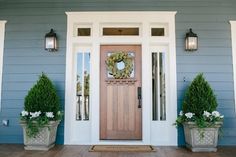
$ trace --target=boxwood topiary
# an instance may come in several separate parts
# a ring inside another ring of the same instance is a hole
[[[195,113],[195,116],[198,117],[202,117],[204,111],[207,111],[211,113],[211,112],[216,110],[218,104],[217,103],[216,97],[213,92],[213,91],[208,82],[204,78],[202,73],[199,73],[188,88],[185,95],[182,108],[184,113],[189,113],[187,112]]]
[[[44,112],[53,112],[54,115],[57,115],[58,111],[60,111],[60,105],[59,98],[56,92],[56,90],[50,79],[43,73],[42,74],[36,84],[29,90],[28,94],[25,98],[24,107],[25,111],[31,112],[35,112],[40,111],[43,113]]]

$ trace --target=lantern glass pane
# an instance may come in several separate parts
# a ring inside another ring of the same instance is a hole
[[[55,48],[54,45],[55,47],[55,42],[54,37],[47,37],[46,39],[46,43],[45,43],[46,45],[46,49],[51,49]]]
[[[186,40],[186,50],[197,50],[197,37],[188,37]]]

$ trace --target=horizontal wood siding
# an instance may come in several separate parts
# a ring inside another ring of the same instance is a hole
[[[200,72],[204,72],[205,76],[215,91],[219,102],[219,109],[225,116],[223,136],[219,141],[221,145],[236,145],[236,119],[234,109],[234,100],[232,56],[230,30],[229,20],[236,20],[236,0],[135,0],[36,0],[0,0],[0,20],[7,20],[6,29],[3,72],[2,99],[2,110],[0,113],[0,123],[2,119],[10,119],[10,127],[4,127],[0,124],[0,143],[22,143],[22,131],[18,123],[19,119],[19,112],[23,109],[24,98],[30,88],[35,82],[42,71],[48,74],[55,84],[61,99],[61,104],[64,105],[65,75],[66,39],[66,18],[65,11],[177,11],[176,20],[177,56],[177,74],[178,96],[178,108],[180,108],[185,90],[191,80]],[[44,36],[52,27],[58,35],[59,41],[59,51],[55,53],[49,53],[43,50],[44,42]],[[194,53],[186,53],[184,50],[184,37],[189,28],[193,28],[193,31],[199,35],[199,50]],[[63,143],[64,129],[64,123],[61,122],[58,133],[57,143]],[[178,136],[180,146],[184,143],[182,130],[180,129]]]

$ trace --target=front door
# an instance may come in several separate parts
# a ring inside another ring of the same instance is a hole
[[[100,140],[142,140],[142,110],[141,73],[141,45],[102,45],[100,49]],[[115,62],[111,65],[117,69],[113,72],[109,69],[107,63],[111,55],[117,54],[118,53],[126,54],[130,60],[126,61],[113,58]],[[131,72],[129,74],[123,75],[122,74],[126,70]],[[120,77],[116,75],[120,72]],[[126,67],[129,66],[129,68]]]

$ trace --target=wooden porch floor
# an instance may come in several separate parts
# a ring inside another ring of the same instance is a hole
[[[176,147],[156,147],[157,151],[157,152],[134,153],[130,152],[88,152],[89,148],[89,146],[72,146],[58,145],[49,151],[25,151],[23,147],[23,145],[16,145],[0,144],[0,157],[236,157],[236,147],[220,147],[218,148],[218,152],[214,153],[193,153],[188,150],[184,148]]]

